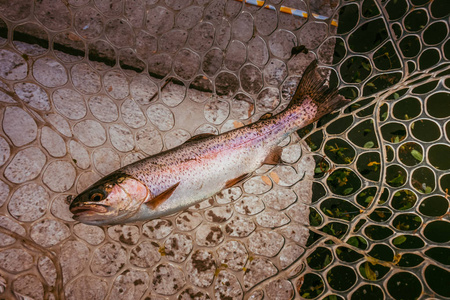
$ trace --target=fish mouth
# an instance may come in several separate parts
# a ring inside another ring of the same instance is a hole
[[[74,215],[72,218],[77,219],[84,216],[90,216],[98,214],[104,214],[109,212],[113,209],[112,208],[108,206],[100,204],[85,204],[87,203],[80,205],[71,207],[70,210]]]
[[[118,211],[112,207],[96,203],[94,204],[88,204],[84,203],[86,204],[71,207],[70,210],[73,214],[72,218],[77,221],[90,225],[101,226],[109,224],[120,224],[122,220],[127,216],[120,216]]]

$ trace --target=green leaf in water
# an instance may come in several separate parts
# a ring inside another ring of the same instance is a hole
[[[374,197],[372,196],[370,196],[365,199],[365,203],[366,203],[370,204],[372,201]]]
[[[397,177],[393,178],[392,180],[388,181],[388,183],[395,186],[399,186],[404,184],[405,180],[404,181],[404,176],[403,176],[400,174],[398,174]]]
[[[359,236],[354,236],[350,238],[349,238],[347,242],[347,244],[358,248],[363,249],[366,247],[367,243],[364,238],[363,238]]]
[[[400,236],[398,237],[393,240],[393,244],[395,245],[399,245],[405,242],[407,238],[405,237],[407,236]]]
[[[327,254],[324,260],[323,267],[324,267],[331,263],[331,257],[328,255]]]
[[[361,63],[364,69],[368,71],[370,71],[371,67],[369,66],[371,65],[364,62]]]
[[[375,281],[377,279],[377,275],[376,274],[370,267],[370,263],[368,262],[366,262],[364,266],[364,269],[366,277],[369,280]]]
[[[359,236],[357,238],[361,244],[366,245],[367,245],[367,243],[365,239]]]
[[[351,187],[347,188],[343,191],[344,196],[345,195],[346,195],[350,194],[353,190],[353,188]]]
[[[422,161],[423,159],[423,158],[422,154],[418,151],[414,149],[414,150],[411,151],[411,155],[416,159],[419,161]]]
[[[366,148],[372,148],[374,146],[374,142],[370,141],[369,141],[365,143],[363,147]]]
[[[358,247],[359,243],[356,237],[354,237],[350,238],[347,242],[347,244],[352,245],[350,246]]]

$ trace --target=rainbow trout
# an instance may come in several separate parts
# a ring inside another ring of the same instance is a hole
[[[291,133],[317,120],[324,115],[346,104],[348,100],[338,95],[336,90],[327,87],[316,71],[317,62],[313,61],[307,68],[287,108],[276,116],[268,116],[252,124],[218,135],[198,136],[175,148],[141,160],[121,168],[100,180],[80,194],[71,202],[70,207],[74,219],[87,224],[97,225],[126,223],[152,219],[175,213],[214,195],[223,189],[231,186],[244,179],[263,164],[278,164],[283,150],[277,145]]]

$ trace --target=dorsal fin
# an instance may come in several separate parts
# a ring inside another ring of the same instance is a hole
[[[244,174],[235,178],[231,179],[227,181],[224,188],[229,188],[233,186],[237,183],[244,180],[245,179],[249,177],[249,174],[247,173]]]
[[[300,46],[296,46],[291,49],[291,57],[296,55],[300,53],[308,54],[308,49],[303,45],[298,45]]]
[[[281,160],[282,148],[283,147],[277,146],[273,148],[272,148],[270,152],[263,162],[263,164],[275,165],[280,163]]]
[[[196,135],[187,140],[186,142],[190,142],[200,140],[211,136],[215,136],[215,134],[211,133],[203,133]]]
[[[265,120],[270,118],[274,115],[271,113],[265,113],[267,114],[262,115],[259,120]]]
[[[155,209],[168,199],[173,193],[179,184],[181,182],[178,182],[161,193],[154,198],[144,204],[150,207],[148,208]]]

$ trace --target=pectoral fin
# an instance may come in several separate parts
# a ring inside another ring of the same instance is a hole
[[[148,206],[148,207],[152,209],[156,209],[156,208],[167,200],[173,193],[179,184],[181,182],[178,182],[152,199],[148,202],[144,204]]]
[[[244,174],[236,178],[234,178],[230,180],[227,181],[224,188],[229,188],[233,186],[237,183],[249,177],[249,174],[247,173]]]
[[[280,163],[281,159],[282,149],[282,147],[277,146],[273,148],[269,154],[265,159],[263,162],[263,164],[275,165]]]

